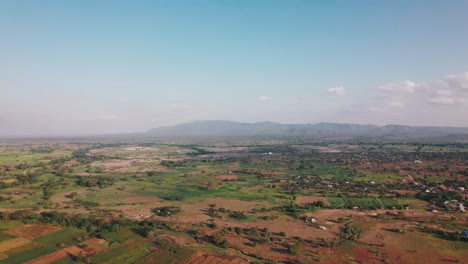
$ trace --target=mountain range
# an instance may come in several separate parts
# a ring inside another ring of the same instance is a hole
[[[360,137],[401,138],[423,138],[446,137],[456,139],[458,138],[463,140],[468,139],[468,127],[446,127],[424,126],[387,125],[383,126],[354,124],[328,123],[304,124],[283,124],[271,122],[246,123],[227,121],[196,121],[167,127],[154,128],[144,133],[147,135],[165,137],[190,137],[231,136],[269,136],[292,137],[312,137],[324,139],[327,138],[355,138]]]

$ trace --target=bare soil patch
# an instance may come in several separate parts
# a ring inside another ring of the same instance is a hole
[[[209,198],[204,201],[196,203],[191,204],[183,203],[179,205],[183,211],[171,219],[172,220],[183,223],[196,223],[203,222],[211,218],[207,214],[207,210],[211,204],[215,204],[217,208],[221,208],[229,209],[235,211],[243,211],[247,212],[254,208],[259,209],[263,207],[268,207],[272,206],[267,202],[259,201],[251,201],[235,200],[220,198]]]
[[[243,237],[235,235],[231,235],[227,237],[230,246],[239,250],[243,253],[248,255],[252,255],[261,256],[262,259],[278,262],[285,262],[289,260],[289,256],[287,253],[287,249],[276,244],[272,245],[257,245],[254,247],[249,245],[251,242]]]
[[[27,264],[49,264],[64,258],[70,256],[70,255],[77,256],[81,250],[78,246],[71,246],[64,249],[45,255],[42,256],[24,263]]]
[[[80,190],[72,191],[60,193],[53,195],[51,198],[52,201],[58,203],[69,202],[73,200],[67,197],[73,192],[76,192],[79,198],[81,195],[81,197],[88,191],[84,189],[82,189]]]
[[[17,181],[17,179],[0,179],[0,182],[8,183],[12,183]]]
[[[208,264],[206,263],[213,264],[245,264],[249,263],[249,262],[236,256],[220,256],[204,254],[203,255],[197,254],[196,255],[189,258],[183,261],[182,264]]]
[[[26,224],[10,230],[6,231],[5,232],[5,233],[18,237],[29,239],[34,239],[62,229],[62,227],[58,226],[46,225],[30,224]]]
[[[222,180],[229,180],[233,181],[238,179],[239,178],[235,175],[230,174],[226,175],[222,175],[214,176],[214,178]]]
[[[249,222],[229,222],[217,219],[215,221],[218,226],[231,227],[236,227],[249,228],[253,227],[261,229],[266,228],[271,232],[276,233],[285,232],[287,237],[299,237],[303,239],[331,238],[334,238],[340,232],[338,225],[328,225],[327,230],[322,230],[315,227],[307,224],[298,220],[293,219],[287,216],[280,216],[276,219],[272,220],[265,220]]]

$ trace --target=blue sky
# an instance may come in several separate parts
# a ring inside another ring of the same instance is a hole
[[[63,135],[131,132],[196,120],[218,119],[249,122],[272,121],[287,123],[342,122],[351,123],[468,126],[468,26],[468,1],[194,1],[36,1],[0,0],[0,135]]]

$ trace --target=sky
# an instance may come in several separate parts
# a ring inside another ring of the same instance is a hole
[[[318,1],[232,0],[168,1],[96,1],[2,0],[0,4],[0,136],[59,135],[78,135],[141,132],[155,127],[166,126],[198,120],[227,120],[245,122],[273,121],[283,123],[306,123],[331,122],[384,125],[388,124],[450,126],[468,126],[468,5],[468,1],[395,0],[389,1]]]

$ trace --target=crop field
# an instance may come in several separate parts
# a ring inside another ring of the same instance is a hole
[[[0,253],[5,253],[14,249],[22,247],[31,243],[33,242],[29,240],[22,238],[14,238],[1,242],[0,243]]]
[[[23,225],[13,229],[3,232],[13,236],[18,237],[29,239],[34,239],[57,231],[62,229],[62,227],[58,226],[43,225],[33,224],[26,224],[28,225]]]
[[[199,144],[157,143],[89,143],[83,144],[60,142],[54,144],[38,142],[32,145],[12,144],[0,149],[0,263],[143,263],[198,263],[301,262],[342,263],[360,261],[404,263],[413,256],[432,253],[433,258],[424,258],[427,263],[453,262],[461,261],[468,251],[467,241],[459,234],[468,228],[466,214],[460,211],[460,204],[466,204],[468,193],[462,188],[467,186],[468,167],[466,146],[441,146],[443,153],[434,146],[417,147],[403,144],[309,143],[296,144],[285,141],[274,140],[258,142],[246,141]]]
[[[143,258],[137,261],[136,264],[149,264],[153,263],[158,264],[172,264],[183,263],[187,259],[192,256],[195,252],[191,250],[186,249],[179,247],[176,245],[171,245],[170,247],[164,248],[156,248],[154,252]]]
[[[91,261],[98,263],[131,263],[136,261],[141,258],[150,253],[146,246],[150,242],[146,240],[140,238],[136,238],[125,242],[121,244],[111,245],[111,247],[106,250],[91,257]]]

